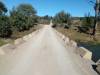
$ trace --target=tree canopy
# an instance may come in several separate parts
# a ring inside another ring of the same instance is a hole
[[[86,14],[82,20],[82,26],[85,27],[92,28],[94,24],[94,17],[90,16],[89,12],[88,14]]]
[[[64,23],[65,23],[69,24],[71,19],[71,15],[68,13],[64,13],[66,12],[62,11],[58,13],[54,16],[54,22],[57,23],[61,23],[59,24]]]
[[[16,11],[20,12],[19,13],[24,15],[27,16],[35,15],[36,13],[35,7],[34,9],[33,6],[29,4],[20,4],[16,9]]]
[[[32,26],[34,26],[35,21],[36,23],[36,10],[31,6],[33,5],[27,4],[20,4],[18,7],[14,8],[13,9],[10,13],[11,15],[12,23],[14,27],[15,28],[19,31],[29,30]]]
[[[5,6],[1,1],[0,4],[0,15],[5,14],[7,12],[7,8]]]

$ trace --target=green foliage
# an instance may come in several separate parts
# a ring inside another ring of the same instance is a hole
[[[9,17],[5,16],[6,11],[7,13],[7,8],[5,6],[1,1],[0,4],[0,37],[6,38],[4,37],[10,37],[12,33],[10,21]]]
[[[70,25],[71,23],[71,15],[68,13],[64,13],[66,12],[62,11],[58,13],[54,16],[53,22],[57,24],[64,24],[62,23]]]
[[[11,27],[10,20],[7,16],[0,16],[0,37],[5,37],[3,38],[8,37],[10,37],[12,33]]]
[[[12,8],[14,9],[10,12],[11,16],[12,23],[13,29],[16,29],[18,31],[22,31],[29,30],[32,26],[33,28],[35,21],[36,23],[36,14],[35,16],[36,12],[35,10],[31,5],[27,4],[22,4],[20,5],[16,8]]]
[[[12,9],[11,13],[10,11],[10,16],[6,16],[5,13],[7,12],[7,8],[5,6],[1,1],[0,3],[0,37],[7,38],[5,37],[9,37],[13,34],[11,33],[17,32],[21,32],[22,31],[29,30],[32,26],[33,28],[34,24],[38,23],[37,22],[36,10],[31,6],[33,5],[27,4],[21,4],[17,7]]]
[[[7,8],[5,6],[1,1],[0,4],[0,15],[5,14],[7,12]]]
[[[50,20],[53,18],[50,16],[46,15],[41,17],[38,16],[38,23],[45,24],[50,24]]]
[[[35,8],[31,7],[33,6],[29,4],[20,4],[16,9],[19,13],[24,15],[27,16],[35,15],[36,13],[36,12]]]
[[[87,34],[92,34],[92,30],[94,25],[94,17],[90,16],[89,12],[87,16],[86,14],[83,18],[79,19],[81,20],[81,26],[78,27],[78,31],[80,32],[89,33]]]
[[[94,23],[94,17],[91,17],[89,13],[88,15],[84,15],[86,16],[82,19],[82,27],[86,27],[90,29],[91,28],[93,27]]]

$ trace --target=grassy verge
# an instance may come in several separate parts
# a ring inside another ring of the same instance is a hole
[[[7,43],[2,39],[0,37],[0,46],[4,45],[5,44]]]
[[[90,52],[91,50],[93,54],[93,58],[92,59],[96,62],[99,58],[100,60],[100,36],[98,36],[96,40],[93,40],[91,36],[87,34],[83,33],[80,33],[75,30],[71,29],[66,29],[57,27],[56,29],[60,32],[66,36],[67,36],[71,39],[77,42],[79,46],[83,46],[90,50]]]
[[[97,36],[99,37],[95,40],[93,40],[91,36],[87,34],[83,33],[80,33],[75,30],[71,29],[67,29],[61,28],[57,27],[59,28],[56,28],[57,30],[66,36],[67,36],[71,39],[77,42],[78,43],[87,43],[93,45],[100,44],[100,36]]]
[[[9,38],[7,38],[3,39],[5,38],[0,38],[0,46],[4,45],[5,44],[13,42],[14,40],[22,37],[31,33],[32,32],[36,31],[36,30],[41,28],[43,26],[37,25],[35,26],[29,30],[28,30],[21,32],[14,32],[12,36]]]

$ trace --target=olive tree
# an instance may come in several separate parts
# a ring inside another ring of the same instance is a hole
[[[22,31],[30,29],[33,25],[34,26],[35,21],[34,21],[36,18],[35,19],[36,15],[36,10],[31,6],[33,5],[27,4],[20,4],[18,7],[14,8],[13,9],[10,13],[12,21],[12,23],[14,27],[15,28],[19,31]]]
[[[5,37],[10,37],[12,33],[12,31],[9,17],[4,14],[7,12],[7,8],[5,6],[1,1],[0,3],[0,37],[7,38]]]
[[[63,11],[62,11],[58,13],[54,16],[53,20],[54,24],[64,24],[71,25],[71,15],[70,14]]]

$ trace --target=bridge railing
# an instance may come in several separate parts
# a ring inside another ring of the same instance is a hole
[[[83,47],[80,47],[76,44],[78,43],[72,40],[68,37],[67,37],[61,33],[54,29],[54,30],[58,36],[62,39],[67,46],[70,46],[76,48],[74,52],[79,55],[83,58],[85,59],[92,60],[92,52],[87,49]]]

